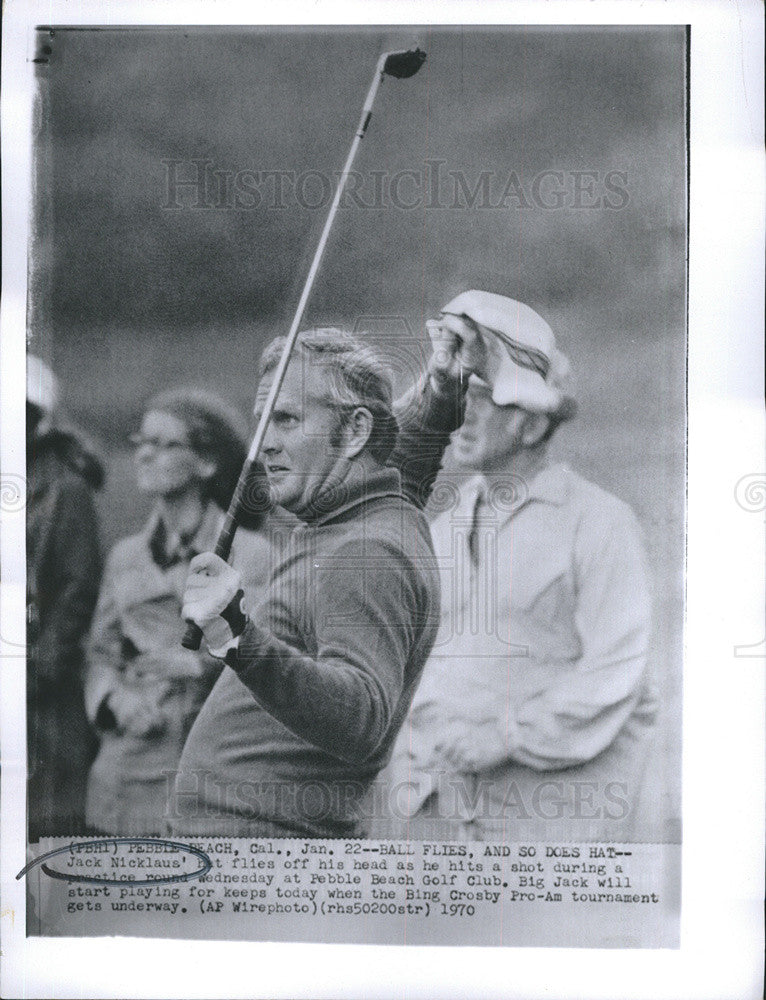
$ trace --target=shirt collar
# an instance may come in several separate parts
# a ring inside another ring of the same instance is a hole
[[[478,473],[473,475],[463,483],[460,489],[458,505],[454,513],[461,517],[471,518],[479,495],[483,495],[484,501],[489,501],[490,487],[485,477]]]

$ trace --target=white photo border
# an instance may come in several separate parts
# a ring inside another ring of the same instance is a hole
[[[391,2],[312,4],[286,0],[274,9],[278,24],[691,24],[691,141],[689,297],[689,432],[687,606],[684,683],[683,872],[680,949],[650,952],[570,949],[445,948],[248,943],[123,939],[26,939],[24,885],[14,877],[25,863],[23,680],[24,514],[3,504],[1,531],[3,588],[0,619],[2,706],[2,995],[8,997],[360,997],[604,997],[744,998],[760,996],[764,803],[764,540],[763,297],[764,205],[762,5],[757,0],[534,2]],[[4,6],[2,115],[3,260],[1,362],[3,493],[24,470],[23,401],[30,159],[33,34],[35,24],[247,24],[253,11],[246,3],[150,2],[9,2]],[[747,475],[756,485],[754,506],[740,505],[737,493]]]

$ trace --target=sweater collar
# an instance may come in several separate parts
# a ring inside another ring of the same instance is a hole
[[[401,487],[401,479],[399,471],[393,467],[383,466],[371,470],[352,464],[347,474],[340,482],[316,496],[308,510],[301,513],[301,520],[308,525],[317,526],[329,523],[345,515],[351,510],[372,500],[387,496],[405,500]]]

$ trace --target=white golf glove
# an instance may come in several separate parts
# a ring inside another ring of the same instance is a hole
[[[191,560],[183,602],[182,615],[185,620],[194,622],[202,631],[210,654],[223,659],[229,650],[236,647],[248,620],[243,604],[244,596],[239,573],[223,560],[212,553],[202,553]]]

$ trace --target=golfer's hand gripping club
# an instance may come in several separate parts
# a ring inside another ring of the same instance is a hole
[[[239,573],[225,561],[213,553],[204,553],[195,557],[191,562],[184,595],[182,614],[186,620],[193,621],[202,632],[208,648],[213,655],[223,657],[242,633],[247,623],[247,616],[243,606],[244,594]]]
[[[248,480],[248,474],[251,463],[247,461],[243,469],[236,490],[215,547],[214,555],[225,561],[229,558],[237,525],[237,521],[241,507],[242,484]],[[199,650],[203,639],[203,630],[187,615],[182,612],[182,617],[187,620],[187,627],[181,642],[183,648],[194,651]]]

